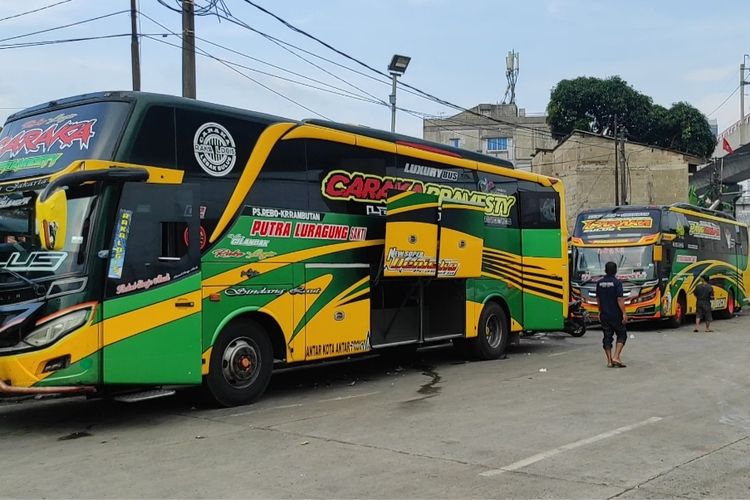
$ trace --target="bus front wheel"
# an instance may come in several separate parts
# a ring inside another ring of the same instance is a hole
[[[208,375],[205,380],[205,384],[212,399],[219,405],[228,407],[252,403],[262,395],[270,380],[273,364],[273,348],[267,333],[261,326],[252,320],[232,322],[220,333],[212,349]]]
[[[735,315],[737,303],[735,299],[734,291],[730,289],[728,294],[727,299],[726,307],[717,314],[721,319],[731,319]]]
[[[674,315],[669,318],[669,323],[670,327],[675,328],[680,327],[683,323],[686,310],[686,301],[684,295],[680,294],[678,297],[677,302],[675,306],[675,310]]]
[[[475,358],[483,360],[497,359],[505,353],[509,337],[509,323],[504,309],[498,304],[494,302],[488,302],[484,307],[480,316],[478,324],[478,332],[477,337],[470,339],[469,345],[471,352]]]

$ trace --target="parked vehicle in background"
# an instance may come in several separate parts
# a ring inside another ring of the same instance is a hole
[[[627,314],[633,320],[666,319],[675,327],[682,323],[686,314],[695,314],[696,300],[692,292],[701,277],[705,276],[714,289],[713,310],[718,311],[720,316],[730,317],[747,302],[750,273],[748,269],[748,227],[724,213],[683,204],[668,206],[625,206],[584,211],[578,215],[572,239],[572,263],[571,291],[572,299],[580,299],[593,318],[598,316],[595,291],[596,283],[604,274],[604,265],[610,260],[618,265],[618,278],[623,281]]]
[[[212,397],[223,406],[248,403],[262,395],[274,367],[351,356],[367,352],[452,339],[483,360],[502,355],[511,336],[525,330],[562,329],[568,306],[568,277],[562,184],[555,179],[515,170],[507,161],[372,129],[314,120],[300,122],[187,99],[135,92],[106,92],[55,101],[11,115],[0,137],[0,389],[10,393],[94,391],[104,395],[136,387],[205,384]]]

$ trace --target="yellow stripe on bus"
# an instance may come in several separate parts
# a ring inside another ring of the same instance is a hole
[[[390,216],[401,213],[409,212],[423,209],[432,208],[436,208],[439,204],[436,202],[431,202],[429,203],[425,203],[396,208],[388,210],[387,214]]]
[[[268,127],[261,133],[230,198],[209,240],[212,244],[222,234],[243,203],[262,167],[279,138],[292,128],[295,124],[282,122],[274,124]]]

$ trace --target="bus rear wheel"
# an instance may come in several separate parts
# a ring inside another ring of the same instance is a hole
[[[273,364],[273,348],[266,331],[257,323],[248,320],[229,323],[219,335],[212,349],[208,375],[204,381],[210,397],[219,405],[227,407],[248,404],[257,400],[264,392],[270,380]]]
[[[469,346],[472,356],[481,360],[497,359],[504,354],[507,346],[510,331],[509,324],[505,311],[499,304],[492,302],[488,302],[484,307],[480,315],[478,326],[478,332],[477,337],[470,339]]]

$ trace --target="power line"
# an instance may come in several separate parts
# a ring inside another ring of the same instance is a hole
[[[340,96],[362,101],[372,103],[377,101],[375,101],[354,95],[342,89],[340,91],[328,89],[285,77],[258,69],[212,55],[204,53],[200,55],[206,56],[219,62],[274,78],[291,83]],[[180,45],[162,40],[155,40],[165,44],[179,49],[183,49]],[[152,36],[144,35],[148,38],[154,39]]]
[[[8,50],[22,48],[27,48],[50,45],[87,41],[117,38],[128,36],[132,36],[132,33],[123,33],[121,34],[99,35],[100,36],[83,37],[66,39],[48,40],[44,40],[29,42],[21,42],[13,44],[0,44],[0,50]],[[139,36],[145,37],[156,36],[168,36],[168,33],[156,33],[154,34],[140,34]]]
[[[280,92],[279,92],[255,79],[246,74],[219,58],[208,53],[201,48],[197,53],[203,56],[214,60],[225,66],[247,79],[286,100],[326,120],[331,120],[330,118],[304,105]],[[146,38],[178,48],[182,51],[182,48],[178,46],[151,36],[146,36]]]
[[[417,96],[472,115],[486,120],[505,125],[514,129],[525,129],[541,135],[546,135],[553,139],[558,140],[551,132],[543,131],[536,128],[484,115],[473,110],[461,106],[433,95],[414,86],[408,84],[400,80],[398,85],[406,89],[410,89],[417,93]],[[354,62],[375,73],[384,77],[388,78],[387,74],[350,55],[343,51],[336,48],[317,37],[296,26],[277,15],[250,0],[245,0],[246,3],[254,7],[264,13],[272,17],[294,32],[301,34],[311,39],[345,58]],[[238,24],[257,32],[240,21]],[[594,147],[606,148],[606,146],[590,145]]]
[[[213,15],[214,10],[217,14],[221,3],[221,9],[227,13],[229,12],[223,0],[208,0],[208,3],[204,5],[198,5],[194,3],[194,14],[197,16],[204,16]],[[170,6],[165,0],[157,0],[161,5],[173,11],[181,14],[183,10],[182,6],[183,0],[175,0],[177,7]]]
[[[73,0],[64,0],[49,5],[32,10],[23,12],[3,18],[0,18],[0,22],[12,19],[21,17],[27,15],[45,10],[60,5],[71,2]]]
[[[325,89],[267,72],[254,68],[213,56],[210,57],[224,63],[234,65],[238,67],[300,85],[358,100],[387,106],[388,104],[374,96],[370,99],[330,84],[287,69],[225,46],[200,37],[195,38],[199,40],[211,45],[235,54],[261,63],[288,73],[328,87],[333,90]],[[165,29],[170,30],[166,26],[141,11],[141,15],[153,23]],[[366,95],[372,96],[358,87],[349,85],[361,91]],[[181,38],[182,34],[171,32]]]
[[[724,100],[721,104],[720,104],[712,111],[707,115],[705,116],[709,117],[715,113],[726,104],[727,101],[739,90],[741,85],[738,85]]]
[[[115,16],[124,13],[129,13],[129,10],[123,10],[104,15],[86,19],[72,23],[51,28],[21,35],[17,35],[12,37],[8,37],[0,40],[0,42],[4,42],[17,39],[40,34],[71,27],[95,21]]]
[[[224,61],[201,48],[196,47],[197,51],[199,48],[199,54],[217,61],[223,65],[247,79],[286,100],[318,116],[327,120],[331,120],[330,118],[302,104],[280,92],[279,92],[251,77]],[[167,30],[172,34],[181,38],[181,35],[173,31],[166,26],[141,12],[141,15],[163,28]],[[161,43],[165,43],[164,41],[157,38],[146,37]]]
[[[339,87],[337,87],[322,81],[282,67],[225,46],[201,37],[196,36],[195,38],[203,42],[237,55],[260,63],[285,72],[311,81],[323,85],[327,86],[338,91],[356,96],[356,94]],[[349,85],[366,95],[370,96],[372,99],[387,105],[384,101],[349,83]],[[254,71],[258,71],[251,68],[246,68]],[[277,75],[268,74],[277,77]],[[335,77],[337,75],[331,75]],[[361,98],[361,96],[356,97]]]

